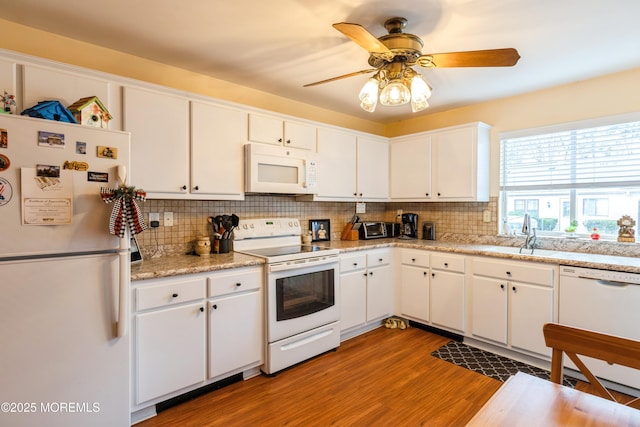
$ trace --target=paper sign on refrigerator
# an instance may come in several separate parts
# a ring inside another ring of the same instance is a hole
[[[21,168],[22,212],[22,225],[67,225],[72,224],[73,216],[73,179],[72,172],[63,170],[58,177],[39,176],[35,168]]]

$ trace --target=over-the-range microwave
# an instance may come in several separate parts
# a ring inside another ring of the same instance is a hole
[[[256,143],[245,144],[245,192],[250,193],[304,194],[315,194],[317,185],[317,154],[308,150],[292,148]]]

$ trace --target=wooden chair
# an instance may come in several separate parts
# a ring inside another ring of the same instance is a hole
[[[605,361],[611,364],[617,364],[633,368],[640,369],[640,342],[619,337],[553,323],[546,323],[543,328],[546,345],[552,348],[551,381],[562,385],[563,373],[563,353],[567,354],[571,361],[578,367],[580,371],[595,388],[595,393],[604,398],[620,403],[615,398],[602,384],[577,355],[581,355]],[[624,405],[640,409],[640,398],[636,398]]]

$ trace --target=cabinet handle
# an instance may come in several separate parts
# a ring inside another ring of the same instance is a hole
[[[353,264],[354,267],[358,266],[358,264],[359,263],[355,262]]]
[[[440,196],[442,194],[438,192],[437,195]]]
[[[279,142],[281,143],[283,140],[282,138],[279,138],[278,141]]]
[[[182,190],[186,190],[187,188],[186,184],[185,186],[184,184],[181,188]]]
[[[178,293],[173,293],[172,296],[173,298],[177,298],[178,297]]]
[[[200,312],[204,312],[204,307],[200,307],[199,311],[200,309]]]
[[[369,272],[369,275],[372,276],[373,274],[373,272]]]
[[[352,194],[355,196],[357,196],[357,193],[355,192]]]
[[[504,290],[505,286],[504,284],[500,284],[500,288]]]
[[[511,272],[510,271],[506,271],[506,275],[509,276],[511,276]]]
[[[422,273],[424,274],[422,275],[427,276],[427,272],[426,271]]]
[[[447,268],[448,268],[448,263],[444,263],[444,267]]]
[[[196,185],[194,188],[195,191],[198,191],[199,190],[199,186]]]
[[[362,275],[366,277],[367,275],[367,273],[365,273]]]
[[[236,287],[240,287],[242,285],[239,281],[237,284],[236,282]]]
[[[425,193],[426,196],[429,196],[429,193]]]
[[[512,287],[513,292],[517,292],[517,290],[515,286]]]
[[[291,143],[291,140],[287,140],[286,143],[289,144]]]
[[[415,262],[417,260],[414,258],[412,258],[412,262]]]
[[[383,262],[383,258],[379,258],[379,262]]]
[[[359,197],[362,197],[363,195],[363,193],[359,193]]]
[[[216,310],[218,308],[217,305],[218,304],[214,304],[213,306],[212,304],[212,309]]]

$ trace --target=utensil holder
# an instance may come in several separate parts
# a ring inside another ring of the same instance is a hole
[[[229,239],[220,239],[218,245],[218,253],[221,254],[228,253],[230,252],[231,240]]]

